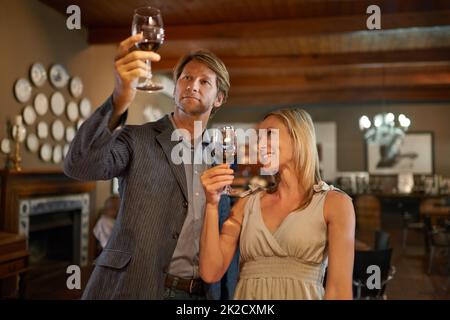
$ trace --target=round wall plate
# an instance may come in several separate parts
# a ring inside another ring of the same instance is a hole
[[[65,144],[63,148],[63,156],[65,159],[69,150],[70,145],[69,144]]]
[[[56,141],[60,141],[64,138],[65,130],[65,129],[64,125],[62,121],[58,119],[56,119],[52,124],[51,128],[51,132],[52,136]]]
[[[41,63],[35,63],[31,66],[30,71],[30,78],[33,84],[37,87],[44,85],[47,79],[47,73],[45,68],[43,64]]]
[[[49,78],[52,85],[56,88],[62,88],[66,86],[69,80],[69,76],[66,70],[63,66],[59,64],[56,64],[51,66],[49,73]]]
[[[3,138],[1,142],[1,151],[6,154],[9,154],[11,151],[11,140],[7,138]]]
[[[92,108],[90,100],[87,98],[83,98],[80,102],[80,113],[83,118],[87,118],[89,117],[91,112],[91,108]]]
[[[40,139],[46,139],[48,136],[48,124],[44,121],[42,121],[38,123],[37,128],[37,134]]]
[[[22,103],[26,103],[30,98],[31,97],[32,89],[30,82],[26,79],[24,78],[20,78],[15,82],[14,87],[14,93],[17,100]]]
[[[73,97],[77,98],[80,97],[83,91],[83,84],[80,78],[76,76],[70,80],[69,89],[69,90]]]
[[[34,153],[38,151],[39,147],[39,141],[37,137],[34,133],[31,133],[27,136],[26,145],[28,149],[28,150]]]
[[[77,122],[77,130],[79,130],[79,129],[85,120],[86,119],[79,119]]]
[[[55,116],[59,116],[63,114],[65,109],[65,101],[64,96],[59,92],[57,91],[52,94],[50,103],[51,109]]]
[[[74,139],[76,132],[74,128],[75,127],[69,126],[66,128],[65,137],[65,138],[68,143],[72,142],[73,138]]]
[[[52,159],[55,164],[60,163],[63,157],[63,151],[61,145],[57,145],[53,148],[53,152]]]
[[[36,95],[34,101],[34,106],[36,113],[40,116],[42,116],[46,114],[48,110],[48,100],[47,96],[43,93],[40,93]]]
[[[24,108],[23,113],[23,117],[25,124],[29,125],[33,125],[35,123],[37,116],[35,110],[32,106],[28,106]]]
[[[52,158],[52,148],[50,144],[49,143],[45,143],[41,146],[40,151],[40,156],[42,160],[46,162],[50,162]]]
[[[79,116],[78,106],[74,101],[70,101],[67,105],[66,111],[66,115],[69,121],[73,122],[75,123]]]

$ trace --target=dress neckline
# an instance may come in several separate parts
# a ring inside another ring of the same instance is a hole
[[[313,202],[316,194],[332,190],[337,190],[333,185],[330,185],[323,181],[321,181],[317,184],[313,185],[314,194],[312,199],[310,203],[304,208],[300,209],[296,209],[287,214],[278,226],[273,232],[269,229],[264,221],[261,204],[261,199],[264,192],[260,192],[256,194],[257,199],[256,199],[258,207],[258,212],[261,224],[262,224],[264,229],[273,237],[275,236],[285,223],[287,219],[294,215],[299,214],[309,208]]]

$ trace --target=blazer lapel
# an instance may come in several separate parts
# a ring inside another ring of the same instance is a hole
[[[171,158],[171,154],[172,150],[180,141],[171,141],[171,136],[174,129],[167,115],[165,117],[156,122],[155,129],[161,132],[156,137],[163,150],[174,174],[181,189],[186,200],[188,199],[187,186],[185,171],[183,164],[178,165],[174,164]]]

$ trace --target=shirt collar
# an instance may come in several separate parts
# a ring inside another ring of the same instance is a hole
[[[202,134],[202,137],[201,142],[203,147],[204,147],[208,146],[211,142],[211,137],[208,131],[208,130],[205,129]],[[177,129],[177,127],[173,118],[173,112],[169,114],[169,118],[171,122],[174,129]],[[180,142],[181,141],[186,144],[187,144],[188,141],[186,139],[180,138]],[[195,146],[198,144],[198,138],[194,143]],[[192,150],[194,147],[194,146],[191,146]]]

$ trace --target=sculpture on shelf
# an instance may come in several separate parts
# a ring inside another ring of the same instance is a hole
[[[26,129],[24,125],[23,126],[22,117],[20,116],[16,116],[14,125],[13,125],[12,129],[12,133],[13,139],[15,142],[15,150],[14,154],[12,157],[13,170],[20,171],[22,170],[21,165],[21,161],[20,146],[26,138]]]

